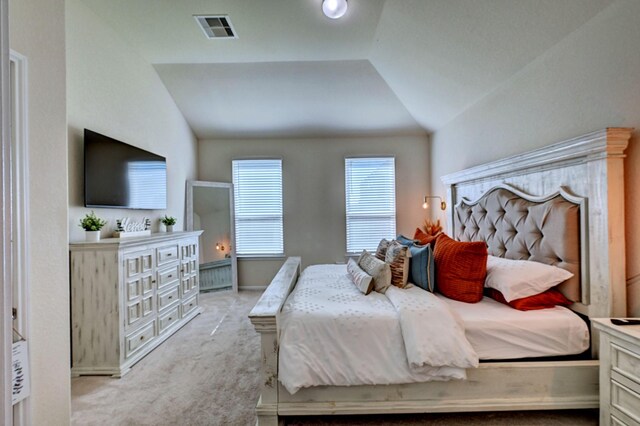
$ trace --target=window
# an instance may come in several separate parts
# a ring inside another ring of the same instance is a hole
[[[237,255],[280,255],[284,254],[283,243],[282,175],[282,161],[278,159],[263,159],[259,160],[232,160],[232,170],[234,189],[236,250]]]
[[[357,253],[364,249],[374,251],[382,238],[391,239],[395,237],[396,229],[395,188],[395,162],[393,157],[381,157],[377,158],[345,158],[346,211],[347,253]]]

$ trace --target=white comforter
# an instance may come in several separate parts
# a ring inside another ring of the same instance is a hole
[[[465,337],[462,323],[446,304],[431,294],[417,287],[406,289],[390,288],[385,295],[374,292],[367,296],[362,295],[349,279],[344,265],[317,265],[308,267],[302,274],[294,291],[287,300],[278,319],[280,337],[279,360],[279,380],[291,394],[297,392],[300,388],[323,385],[336,385],[341,386],[375,384],[393,384],[466,378],[465,368],[478,366],[478,357]]]

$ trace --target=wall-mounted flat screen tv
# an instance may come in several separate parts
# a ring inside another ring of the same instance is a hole
[[[84,135],[84,189],[85,207],[104,207],[134,209],[166,209],[167,189],[166,158],[152,153],[89,130],[85,128]]]

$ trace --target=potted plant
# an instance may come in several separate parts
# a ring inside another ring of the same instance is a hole
[[[165,216],[160,219],[161,223],[163,223],[164,224],[166,228],[166,232],[173,232],[173,228],[177,221],[178,220],[174,217],[165,215]]]
[[[96,242],[100,240],[100,231],[107,221],[100,218],[95,215],[94,211],[90,211],[92,212],[87,214],[84,218],[80,220],[79,226],[83,228],[85,232],[86,241],[92,242]]]

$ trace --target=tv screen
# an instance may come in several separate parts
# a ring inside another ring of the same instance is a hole
[[[89,130],[85,128],[84,135],[84,183],[85,207],[106,207],[136,209],[166,209],[167,182],[166,175],[166,159],[163,157]]]

